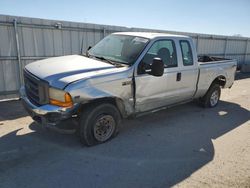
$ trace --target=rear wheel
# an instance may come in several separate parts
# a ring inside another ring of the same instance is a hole
[[[221,93],[221,89],[219,84],[213,84],[209,89],[206,94],[201,100],[202,103],[204,107],[208,108],[212,108],[216,106],[217,106],[218,103],[220,98]]]
[[[118,134],[119,126],[121,119],[120,114],[116,107],[114,105],[104,103],[106,104],[97,104],[85,109],[80,118],[79,132],[78,135],[80,136],[80,140],[82,144],[89,146],[91,146],[103,143],[111,139],[117,135]]]

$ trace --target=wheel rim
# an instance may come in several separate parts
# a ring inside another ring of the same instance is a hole
[[[219,98],[219,93],[217,90],[213,92],[211,96],[210,101],[211,106],[215,106],[218,102]]]
[[[94,126],[94,136],[98,141],[103,142],[107,140],[111,137],[113,133],[115,128],[115,123],[116,125],[114,118],[110,115],[101,115],[97,120]]]

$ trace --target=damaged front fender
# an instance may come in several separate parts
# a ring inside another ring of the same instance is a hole
[[[134,109],[133,84],[132,77],[128,78],[128,74],[124,74],[122,77],[120,73],[118,78],[113,75],[112,74],[113,79],[109,77],[96,78],[95,80],[90,79],[84,80],[70,84],[65,90],[70,93],[75,104],[76,103],[85,104],[90,102],[99,101],[105,101],[108,99],[112,99],[115,103],[117,107],[120,111],[123,117],[127,117],[134,113]]]

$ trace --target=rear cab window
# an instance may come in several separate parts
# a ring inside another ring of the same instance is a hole
[[[184,66],[192,66],[194,64],[193,60],[193,56],[191,47],[189,41],[185,40],[181,40],[180,43],[181,50],[183,63]]]

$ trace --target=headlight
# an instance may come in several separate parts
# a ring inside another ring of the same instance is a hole
[[[65,91],[53,88],[49,88],[49,92],[50,104],[63,107],[72,107],[73,105],[72,99],[69,93],[65,92]]]

